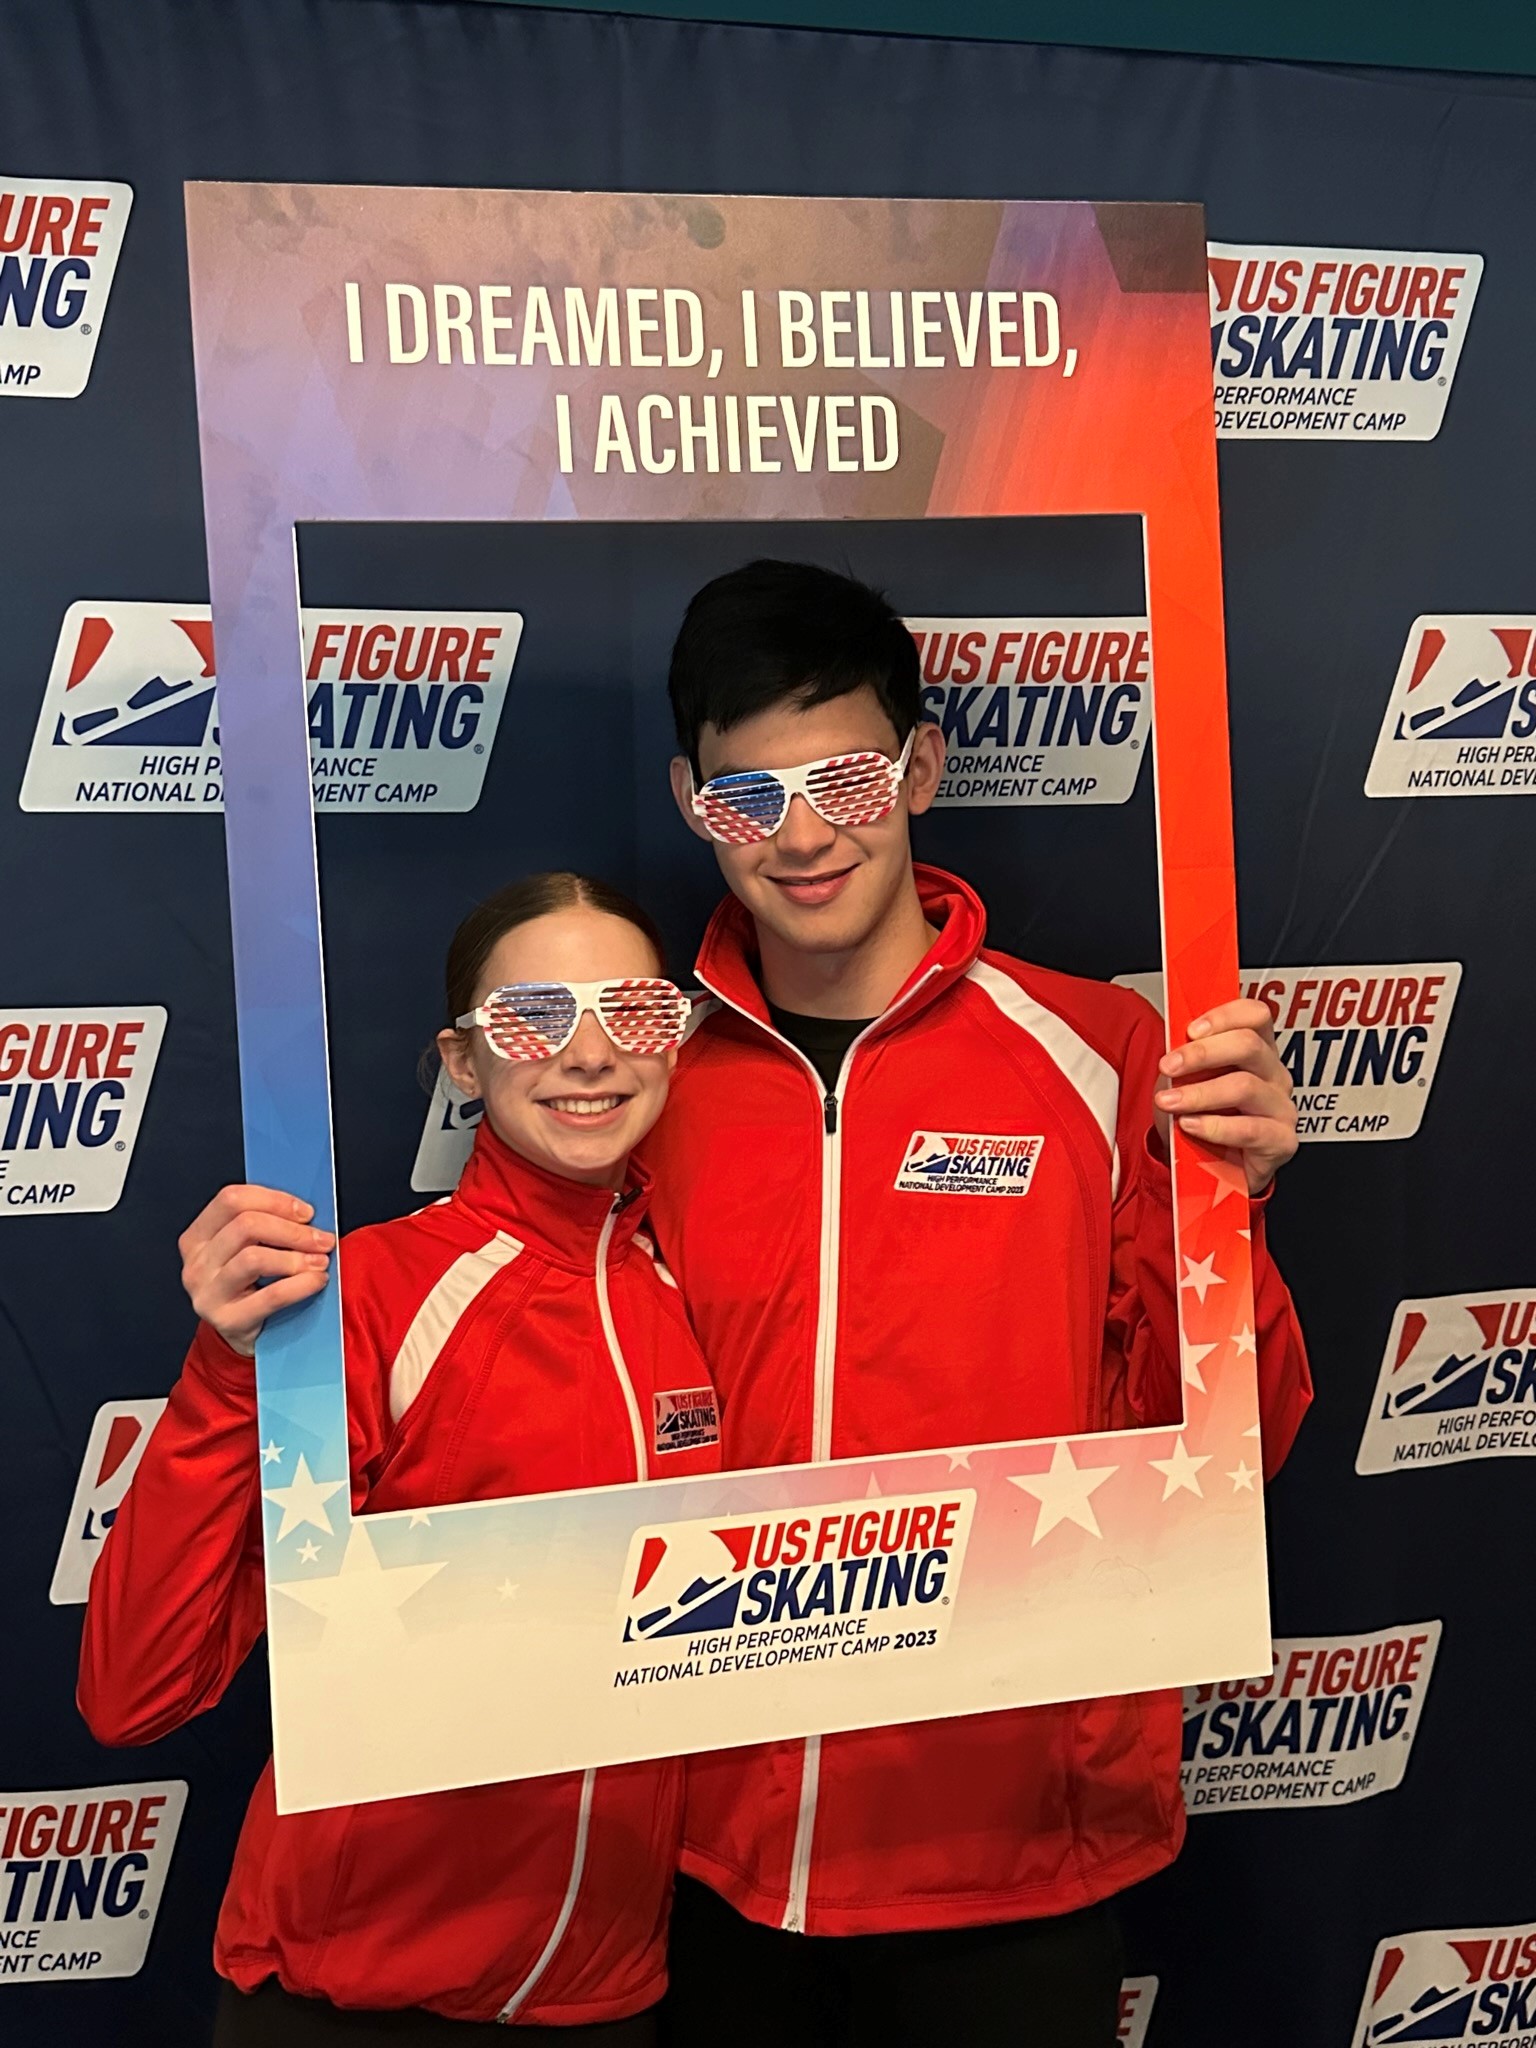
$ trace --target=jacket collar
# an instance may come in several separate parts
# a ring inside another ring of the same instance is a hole
[[[523,1158],[499,1139],[486,1117],[479,1126],[471,1154],[451,1201],[458,1208],[470,1211],[479,1222],[510,1235],[553,1262],[591,1272],[604,1228],[613,1216],[609,1257],[615,1257],[634,1235],[647,1207],[653,1177],[637,1160],[631,1160],[621,1192],[564,1178]]]
[[[938,933],[932,946],[911,973],[870,1033],[884,1028],[887,1020],[904,1021],[964,977],[975,963],[984,942],[986,917],[981,899],[966,882],[938,868],[914,862],[914,875],[925,917]],[[744,905],[732,895],[720,903],[707,928],[696,963],[698,978],[712,995],[771,1030],[766,1001],[757,979],[758,951],[754,923]]]

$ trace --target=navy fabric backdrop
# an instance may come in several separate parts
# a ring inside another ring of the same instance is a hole
[[[1277,1204],[1272,1231],[1313,1344],[1318,1404],[1271,1499],[1276,1634],[1336,1635],[1440,1616],[1447,1632],[1406,1784],[1356,1806],[1197,1818],[1183,1860],[1128,1906],[1131,1966],[1161,1980],[1151,2040],[1191,2048],[1348,2044],[1377,1940],[1404,1929],[1503,1925],[1536,1912],[1529,1850],[1536,1800],[1519,1730],[1536,1680],[1526,1581],[1532,1467],[1516,1457],[1360,1479],[1353,1462],[1395,1303],[1404,1297],[1535,1286],[1524,1150],[1536,1123],[1536,1082],[1521,1023],[1535,996],[1530,810],[1518,800],[1367,802],[1361,784],[1405,636],[1416,614],[1531,611],[1536,415],[1529,400],[1536,91],[1523,83],[633,21],[393,0],[9,0],[0,21],[0,175],[131,183],[135,204],[89,390],[75,401],[0,405],[0,854],[5,876],[4,1000],[17,1007],[164,1003],[171,1022],[122,1202],[99,1216],[5,1216],[0,1234],[0,1368],[6,1439],[0,1785],[15,1790],[185,1777],[190,1802],[143,1972],[94,1984],[0,1981],[0,2037],[27,2043],[198,2044],[209,2026],[211,1928],[245,1798],[267,1749],[262,1673],[253,1663],[219,1710],[139,1758],[98,1750],[71,1705],[80,1611],[46,1597],[88,1430],[100,1402],[166,1391],[189,1333],[173,1240],[204,1197],[241,1170],[221,832],[214,818],[24,814],[15,801],[64,611],[77,599],[206,599],[181,200],[184,178],[822,193],[1203,200],[1216,240],[1482,253],[1488,267],[1443,431],[1428,444],[1229,444],[1221,458],[1243,960],[1249,963],[1463,961],[1466,978],[1422,1131],[1408,1142],[1304,1147]],[[659,665],[674,601],[695,579],[691,552],[647,577],[642,552],[606,563],[587,541],[539,557],[550,607],[585,635],[548,670],[518,669],[479,808],[464,815],[326,820],[321,835],[332,966],[343,1222],[403,1209],[423,1109],[412,1062],[434,1026],[441,945],[465,904],[508,875],[555,862],[605,869],[658,901],[683,959],[715,892],[711,863],[666,820]],[[991,894],[997,940],[1047,962],[1109,976],[1155,959],[1153,892],[1120,881],[1126,848],[1148,858],[1149,792],[1119,811],[953,812],[933,819],[919,850],[969,871]],[[526,605],[527,575],[404,537],[350,548],[343,534],[312,551],[314,590],[328,602]],[[935,602],[919,567],[887,566],[894,536],[875,561],[913,612]],[[590,810],[562,779],[605,736]],[[967,563],[976,593],[935,609],[990,608],[985,562]],[[1131,606],[1111,549],[1096,596]],[[734,559],[735,536],[714,535],[707,557]]]

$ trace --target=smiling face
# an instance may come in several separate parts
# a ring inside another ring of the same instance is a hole
[[[910,887],[909,819],[930,806],[943,766],[943,739],[936,725],[918,726],[909,766],[892,812],[872,825],[838,826],[827,823],[799,794],[792,799],[781,828],[771,839],[744,846],[712,842],[725,880],[765,932],[796,953],[855,955],[872,941]],[[804,710],[787,701],[721,731],[705,724],[698,739],[702,780],[729,772],[797,767],[814,760],[869,750],[896,759],[903,743],[873,689],[863,688]],[[691,810],[687,761],[673,763],[673,784],[683,816],[698,835],[709,836]]]
[[[644,1056],[621,1052],[592,1013],[584,1012],[569,1045],[550,1059],[509,1061],[493,1052],[482,1029],[441,1031],[437,1040],[446,1071],[462,1093],[482,1098],[491,1128],[510,1148],[533,1163],[575,1181],[619,1187],[629,1153],[654,1125],[664,1105],[676,1052]],[[662,971],[649,940],[627,919],[575,904],[524,923],[503,935],[490,953],[475,990],[475,1008],[496,988],[517,982],[584,982],[658,976]]]

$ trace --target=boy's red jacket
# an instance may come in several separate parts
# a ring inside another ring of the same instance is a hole
[[[807,1059],[773,1032],[753,970],[751,919],[733,899],[714,916],[697,967],[717,1003],[684,1046],[668,1111],[646,1149],[658,1177],[657,1230],[721,1392],[726,1465],[761,1466],[1173,1421],[1181,1414],[1169,1172],[1147,1143],[1163,1026],[1139,995],[983,951],[984,913],[976,894],[954,877],[919,867],[919,891],[938,940],[884,1015],[856,1040],[831,1098]],[[1131,1884],[1172,1860],[1182,1840],[1179,1695],[1159,1692],[734,1749],[690,1760],[683,1866],[757,1921],[825,1935],[933,1928],[1068,1912]],[[1306,1358],[1288,1293],[1265,1249],[1262,1202],[1251,1214],[1264,1463],[1271,1473],[1283,1459],[1311,1395]],[[904,1192],[898,1174],[924,1133],[1045,1134],[1026,1199]]]
[[[638,1170],[625,1198],[560,1179],[522,1161],[483,1126],[456,1195],[416,1215],[349,1234],[342,1247],[353,1507],[379,1511],[715,1470],[717,1449],[666,1449],[662,1395],[709,1386],[675,1286],[637,1233],[649,1180]],[[425,2006],[453,2018],[565,2025],[619,2019],[649,2006],[664,1990],[665,1930],[681,1822],[682,1765],[664,1760],[278,1818],[269,1764],[251,1800],[217,1929],[218,1971],[246,1990],[275,1975],[288,1990],[349,2007]],[[151,1742],[217,1702],[263,1628],[260,1491],[292,1480],[294,1452],[270,1460],[258,1449],[253,1367],[202,1326],[95,1568],[82,1643],[79,1704],[95,1736],[110,1744]]]

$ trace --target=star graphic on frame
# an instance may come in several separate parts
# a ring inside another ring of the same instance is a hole
[[[1187,1450],[1182,1436],[1176,1438],[1169,1459],[1148,1459],[1149,1466],[1164,1475],[1163,1501],[1167,1501],[1175,1492],[1183,1490],[1204,1498],[1197,1474],[1204,1465],[1210,1462],[1210,1455],[1192,1456]]]
[[[323,1616],[329,1627],[337,1627],[356,1640],[400,1634],[404,1627],[397,1610],[444,1567],[444,1562],[388,1567],[382,1565],[362,1520],[353,1522],[341,1568],[333,1577],[300,1583],[282,1582],[275,1589]]]
[[[1207,1391],[1204,1380],[1199,1368],[1204,1359],[1218,1347],[1214,1343],[1196,1344],[1186,1342],[1182,1347],[1181,1362],[1183,1381],[1203,1393]]]
[[[264,1490],[263,1497],[277,1505],[282,1512],[276,1540],[281,1541],[300,1525],[312,1526],[329,1535],[334,1533],[325,1504],[344,1487],[344,1481],[320,1482],[313,1478],[304,1454],[300,1452],[293,1481],[289,1485]]]
[[[1069,1444],[1060,1440],[1054,1445],[1051,1466],[1044,1474],[1009,1476],[1009,1483],[1034,1496],[1041,1506],[1032,1538],[1032,1548],[1060,1522],[1070,1521],[1098,1539],[1102,1534],[1089,1496],[1118,1470],[1118,1466],[1078,1467]]]
[[[1214,1271],[1214,1253],[1199,1262],[1184,1253],[1185,1276],[1179,1283],[1180,1288],[1190,1288],[1194,1290],[1200,1303],[1204,1304],[1207,1293],[1211,1287],[1226,1284],[1223,1278]]]

